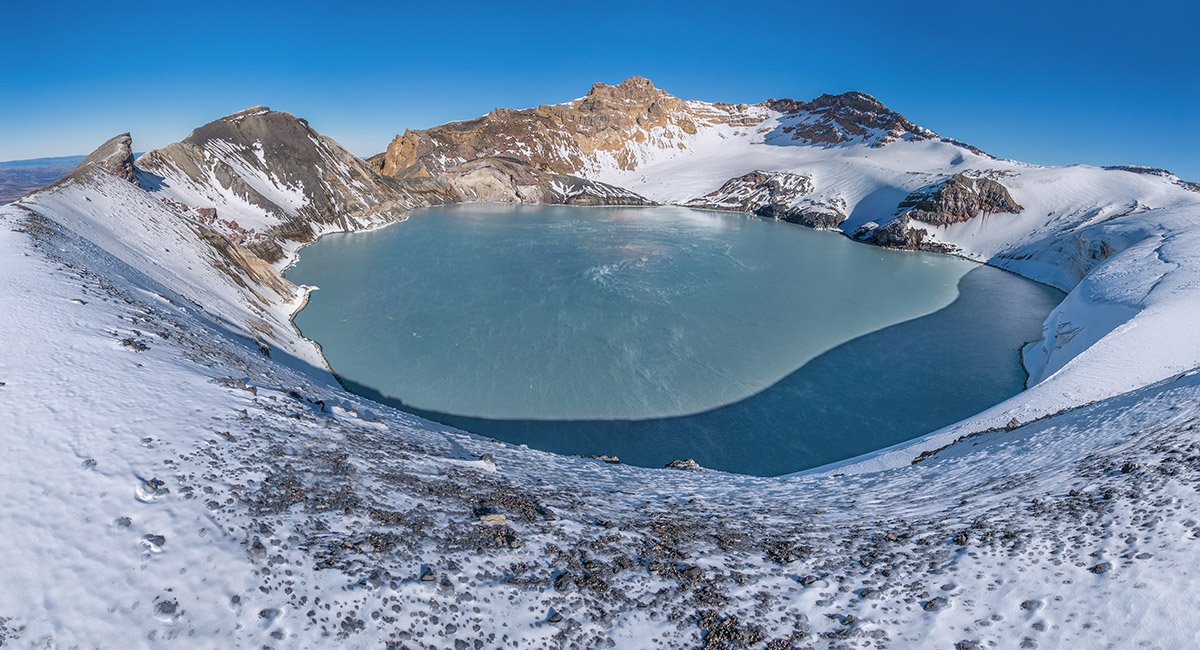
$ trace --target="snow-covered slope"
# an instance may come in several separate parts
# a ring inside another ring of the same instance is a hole
[[[1192,619],[1200,528],[1200,348],[1189,322],[1200,306],[1198,195],[1169,175],[1080,167],[1044,168],[993,159],[906,127],[892,140],[765,143],[784,112],[754,127],[724,124],[632,169],[600,168],[590,176],[655,199],[682,203],[756,170],[810,179],[777,187],[844,206],[846,232],[893,217],[906,196],[957,174],[997,180],[1023,210],[924,228],[931,240],[1072,291],[1047,322],[1046,337],[1025,350],[1034,386],[1002,405],[923,439],[799,477],[753,478],[708,471],[651,470],[557,456],[450,430],[344,392],[287,319],[303,296],[262,259],[206,221],[196,208],[217,207],[267,229],[369,227],[375,220],[339,220],[339,184],[299,184],[250,149],[195,152],[196,174],[161,161],[125,175],[127,141],[117,137],[71,176],[0,211],[0,338],[7,347],[0,359],[0,520],[11,543],[0,546],[0,639],[6,647],[644,647],[773,648],[1191,647],[1200,644]],[[274,230],[284,260],[300,241]]]
[[[900,234],[899,242],[953,253],[998,266],[1070,292],[1068,299],[1049,317],[1044,339],[1025,350],[1033,389],[934,439],[941,441],[966,429],[1003,425],[1015,416],[1022,421],[1134,389],[1200,365],[1200,340],[1188,325],[1189,314],[1200,308],[1200,255],[1194,255],[1200,211],[1200,191],[1169,174],[1083,166],[1045,167],[994,158],[943,140],[896,141],[878,146],[855,142],[824,146],[768,139],[783,118],[772,116],[755,130],[715,127],[698,133],[688,147],[626,171],[612,166],[593,173],[593,178],[631,189],[654,201],[723,209],[740,209],[826,228],[844,216],[837,229],[870,242],[887,229]],[[970,219],[919,219],[905,202],[957,177],[997,184],[1014,202],[1020,213],[981,211]],[[769,178],[805,179],[776,191],[781,197],[762,201]]]
[[[298,245],[309,242],[325,232],[365,229],[399,220],[411,208],[459,201],[452,187],[429,179],[398,180],[379,176],[372,168],[335,142],[318,134],[304,120],[257,105],[197,128],[185,140],[145,154],[137,160],[137,181],[158,199],[208,225],[269,262],[285,265]]]
[[[1190,311],[1200,307],[1196,286],[1200,257],[1178,252],[1192,249],[1196,221],[1200,219],[1200,193],[1195,186],[1153,167],[1044,167],[1000,159],[916,125],[864,93],[826,95],[809,102],[774,100],[748,106],[679,100],[636,76],[617,86],[596,85],[587,97],[562,105],[492,113],[480,119],[401,135],[380,161],[394,171],[462,162],[481,152],[525,158],[532,165],[562,170],[633,191],[655,202],[742,211],[834,230],[876,244],[950,252],[992,264],[1072,293],[1048,320],[1044,339],[1025,349],[1033,389],[921,445],[936,445],[963,432],[1041,416],[1143,386],[1200,365],[1200,340],[1187,325]]]
[[[5,589],[0,591],[0,632],[6,647],[461,647],[456,641],[531,647],[578,644],[582,647],[843,647],[852,643],[897,648],[1016,646],[1188,647],[1200,641],[1185,620],[1196,614],[1187,595],[1200,587],[1194,567],[1199,519],[1200,375],[1189,375],[1022,427],[977,436],[910,467],[880,473],[760,479],[702,471],[648,470],[547,454],[446,430],[346,393],[320,368],[276,350],[266,358],[255,343],[187,303],[196,278],[161,273],[153,260],[135,254],[142,245],[176,245],[171,228],[130,228],[133,246],[96,235],[101,221],[145,213],[124,193],[138,189],[115,178],[90,188],[91,203],[112,197],[103,211],[76,213],[71,228],[28,212],[62,208],[47,203],[0,208],[0,259],[7,281],[0,286],[0,333],[9,351],[0,358],[4,498],[0,511],[10,543],[0,547]],[[254,299],[230,289],[227,317],[236,322],[254,313]]]
[[[132,175],[116,176],[102,164],[86,161],[69,176],[46,189],[36,192],[10,207],[17,214],[55,222],[128,266],[122,271],[139,273],[147,281],[172,288],[173,295],[228,329],[267,346],[279,346],[312,362],[320,359],[308,345],[297,345],[289,315],[302,301],[302,292],[278,275],[270,266],[196,219],[130,182]],[[123,141],[110,141],[96,151],[113,159],[130,156],[128,137]]]

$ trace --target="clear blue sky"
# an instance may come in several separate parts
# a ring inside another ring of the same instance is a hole
[[[4,71],[0,78],[0,160],[86,153],[113,134],[131,130],[140,151],[181,139],[195,126],[256,103],[292,112],[364,157],[382,150],[396,132],[479,115],[497,107],[523,107],[564,101],[583,95],[594,80],[615,83],[634,73],[683,98],[755,103],[774,96],[808,99],[825,92],[860,90],[872,94],[916,122],[999,155],[1043,164],[1144,164],[1168,168],[1186,178],[1200,182],[1200,2],[1193,0],[1094,2],[775,2],[560,2],[543,4],[512,2],[242,2],[195,3],[8,2],[4,10]]]

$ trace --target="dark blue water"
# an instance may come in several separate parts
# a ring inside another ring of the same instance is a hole
[[[880,250],[831,234],[745,216],[674,208],[581,208],[474,204],[418,211],[406,222],[372,233],[330,236],[305,249],[289,280],[321,287],[295,320],[305,335],[322,343],[325,357],[350,390],[475,433],[563,453],[619,455],[623,462],[657,467],[677,458],[693,458],[707,467],[764,475],[796,471],[888,446],[973,414],[1020,391],[1025,379],[1017,349],[1040,335],[1042,321],[1063,294],[1004,272],[944,256]]]

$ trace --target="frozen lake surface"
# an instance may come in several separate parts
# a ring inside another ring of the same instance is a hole
[[[352,391],[476,433],[560,453],[617,455],[624,462],[657,467],[677,458],[693,458],[706,467],[768,476],[805,469],[900,442],[966,417],[1021,391],[1025,378],[1018,355],[1021,344],[1040,337],[1042,320],[1064,294],[1002,271],[946,256],[884,250],[850,241],[843,236],[748,216],[671,207],[621,208],[467,204],[416,211],[407,221],[375,232],[327,236],[305,250],[286,276],[296,283],[320,286],[295,321],[305,335],[319,342],[332,368]]]

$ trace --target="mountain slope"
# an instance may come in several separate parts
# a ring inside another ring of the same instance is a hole
[[[451,166],[486,157],[500,156],[521,159],[537,168],[558,173],[595,177],[610,169],[631,172],[648,163],[670,158],[719,138],[755,136],[776,145],[794,144],[828,146],[861,144],[876,148],[895,141],[942,140],[934,131],[919,127],[865,93],[853,92],[837,95],[823,95],[809,102],[770,100],[753,105],[684,101],[656,87],[647,79],[634,76],[614,86],[596,82],[585,97],[567,103],[520,110],[499,109],[479,118],[397,135],[386,151],[369,160],[384,175],[403,177],[434,175]]]
[[[252,107],[200,127],[182,141],[145,154],[138,161],[140,183],[156,196],[198,217],[271,263],[284,261],[297,244],[311,241],[324,232],[360,229],[399,220],[408,209],[458,200],[450,186],[427,179],[401,181],[382,177],[335,142],[318,134],[303,120],[262,107]]]

